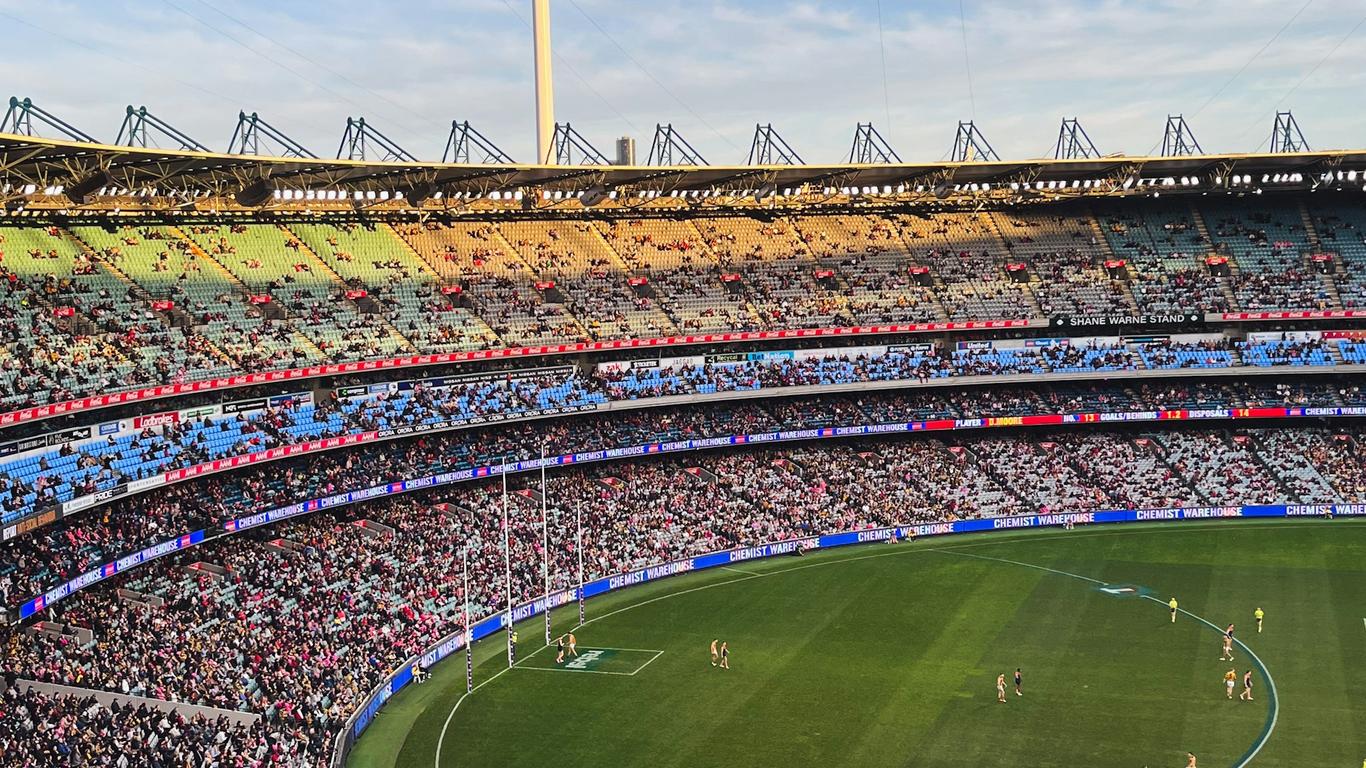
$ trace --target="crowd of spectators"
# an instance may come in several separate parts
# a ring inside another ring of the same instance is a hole
[[[275,745],[283,742],[282,733],[271,733],[263,726],[236,725],[225,720],[210,721],[202,717],[186,718],[174,712],[166,712],[144,705],[101,703],[94,698],[45,694],[5,680],[0,685],[0,761],[12,766],[106,766],[110,768],[254,765],[275,764]]]
[[[478,618],[501,609],[509,586],[503,574],[500,483],[495,481],[370,502],[223,539],[157,562],[51,609],[52,619],[93,631],[92,643],[45,633],[8,633],[2,671],[10,678],[29,679],[261,714],[259,726],[240,728],[133,710],[121,714],[72,699],[56,701],[7,693],[6,706],[29,713],[1,726],[30,730],[35,717],[80,715],[107,724],[117,720],[161,735],[151,746],[200,761],[208,748],[227,765],[238,759],[313,766],[326,759],[337,729],[379,681],[431,642],[460,628],[467,597]],[[1048,432],[1023,440],[990,435],[872,440],[667,457],[555,470],[545,485],[552,589],[578,583],[577,519],[583,521],[584,577],[592,579],[707,551],[844,530],[955,519],[1197,504],[1357,502],[1366,484],[1357,456],[1366,433],[1294,428],[1281,430]],[[509,536],[514,600],[525,601],[543,592],[540,485],[531,475],[512,482]],[[471,593],[463,594],[461,563],[469,557]],[[1295,445],[1305,447],[1298,459],[1286,455]],[[88,741],[59,748],[91,748]]]
[[[287,401],[253,412],[198,417],[142,429],[139,434],[55,445],[42,454],[0,462],[0,508],[5,522],[23,518],[67,500],[175,469],[317,439],[407,425],[421,425],[493,415],[516,416],[540,409],[590,406],[612,400],[631,400],[661,396],[873,382],[928,381],[948,377],[1117,371],[1151,368],[1230,367],[1237,352],[1244,364],[1261,367],[1335,364],[1329,344],[1319,338],[1233,342],[1218,340],[1078,344],[1052,343],[1020,347],[973,346],[940,356],[933,348],[802,357],[755,354],[755,359],[658,368],[604,367],[585,375],[572,366],[544,370],[512,371],[489,380],[338,397],[335,390],[325,401]]]
[[[707,331],[763,329],[938,320],[980,320],[1144,311],[1315,310],[1359,303],[1359,282],[1350,270],[1356,252],[1342,254],[1344,275],[1331,278],[1308,269],[1303,254],[1314,246],[1296,207],[1267,201],[1201,204],[1201,214],[1180,203],[1124,201],[1105,209],[1098,239],[1090,217],[995,211],[906,216],[703,217],[665,224],[640,220],[610,223],[547,221],[399,224],[203,224],[179,229],[161,226],[6,227],[0,234],[0,336],[19,353],[0,358],[4,407],[17,407],[150,384],[321,362],[376,358],[409,351],[430,352]],[[1320,215],[1322,236],[1353,249],[1355,220]],[[1228,259],[1230,273],[1218,276],[1207,268],[1206,257]],[[1100,268],[1116,256],[1124,265]]]
[[[322,453],[180,484],[122,499],[0,544],[0,605],[11,606],[108,560],[201,527],[213,529],[226,520],[305,499],[429,474],[539,457],[542,445],[549,455],[595,451],[634,445],[788,429],[1035,414],[1252,407],[1328,406],[1366,400],[1359,390],[1341,380],[1301,383],[1248,380],[1137,382],[1127,385],[1078,382],[1047,387],[968,387],[837,396],[785,398],[703,406],[679,406],[503,424]]]

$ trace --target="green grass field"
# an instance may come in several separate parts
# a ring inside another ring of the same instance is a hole
[[[410,687],[391,701],[353,751],[351,768],[515,766],[1112,766],[1185,766],[1185,752],[1196,752],[1200,766],[1358,767],[1366,751],[1366,521],[1305,521],[1131,526],[941,538],[896,545],[868,545],[697,573],[622,591],[588,603],[589,624],[576,631],[582,649],[632,649],[599,654],[580,670],[554,669],[553,650],[539,650],[540,617],[520,627],[524,660],[509,672],[497,639],[476,646],[476,692],[465,698],[463,656],[439,665],[430,683]],[[1230,621],[1275,682],[1275,707],[1266,675],[1256,670],[1255,703],[1226,700],[1221,679],[1228,668],[1259,670],[1241,647],[1233,664],[1220,662],[1220,633],[1195,617],[1222,627]],[[1023,668],[1026,695],[997,703],[994,677]],[[730,641],[732,670],[712,668],[707,647],[714,637]],[[1144,586],[1156,600],[1105,593],[1100,584]],[[1187,611],[1172,625],[1164,601],[1174,594]],[[557,633],[578,618],[572,606],[557,614]],[[1267,612],[1265,630],[1257,635],[1251,613],[1258,605]]]

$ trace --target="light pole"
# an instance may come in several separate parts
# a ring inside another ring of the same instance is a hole
[[[502,503],[503,545],[505,565],[505,579],[507,608],[506,617],[506,630],[508,666],[512,667],[515,662],[515,645],[513,639],[513,602],[510,563],[510,537],[507,476],[508,472],[508,457],[505,453],[502,468]]]
[[[578,625],[582,626],[585,621],[584,571],[583,539],[581,505],[575,504],[577,534],[576,535],[576,547],[578,559],[578,596],[579,618]]]
[[[464,638],[467,667],[467,693],[473,691],[472,631],[470,624],[470,607],[468,565],[468,543],[462,550],[462,570],[464,613]]]
[[[551,622],[549,565],[548,508],[546,477],[546,460],[547,448],[546,443],[543,439],[542,445],[540,473],[542,509],[543,549],[543,584],[544,588],[543,609],[545,620],[545,637],[546,645],[550,646],[552,633]]]
[[[555,154],[552,142],[555,124],[553,87],[550,0],[533,0],[533,38],[537,150],[537,164],[554,164]]]

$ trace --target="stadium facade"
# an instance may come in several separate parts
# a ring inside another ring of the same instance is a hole
[[[251,715],[227,737],[228,749],[300,765],[336,763],[420,658],[431,663],[462,645],[466,600],[485,634],[502,627],[512,601],[520,618],[586,593],[747,557],[904,534],[1113,521],[1360,513],[1366,486],[1359,459],[1366,402],[1366,152],[1333,152],[918,164],[625,167],[348,161],[148,149],[0,135],[0,267],[6,355],[0,362],[0,498],[9,673],[25,680],[197,704]],[[213,674],[127,685],[124,673],[170,655],[173,673],[225,649]],[[586,572],[565,547],[537,557],[543,513],[561,521],[556,541],[588,536]],[[503,479],[512,484],[511,542],[498,547]],[[655,537],[622,535],[620,519],[645,514]],[[475,558],[470,590],[455,581],[457,554]],[[535,472],[552,466],[555,492],[542,497]],[[297,663],[308,686],[262,661]]]

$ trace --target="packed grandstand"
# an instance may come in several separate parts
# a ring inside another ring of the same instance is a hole
[[[1356,194],[1179,195],[871,211],[812,207],[676,208],[641,216],[623,207],[546,215],[517,204],[476,215],[296,211],[132,215],[114,208],[37,208],[0,219],[0,441],[0,605],[6,616],[0,755],[17,766],[73,755],[82,764],[269,765],[338,766],[397,673],[450,637],[464,637],[467,601],[477,621],[599,579],[710,552],[875,528],[932,534],[940,524],[969,520],[1087,522],[1105,510],[1226,514],[1263,504],[1321,511],[1365,509],[1366,390],[1366,210]],[[510,564],[505,575],[501,522],[504,481],[510,486]],[[534,471],[550,468],[544,494]],[[468,591],[459,564],[470,557]]]
[[[139,387],[330,363],[488,349],[727,332],[969,321],[1044,321],[1084,316],[1366,309],[1366,219],[1352,203],[1260,199],[1214,204],[1142,200],[1055,213],[1030,209],[940,214],[742,216],[492,222],[340,223],[125,224],[115,218],[78,225],[0,226],[7,342],[16,350],[4,363],[5,403],[11,410]]]

